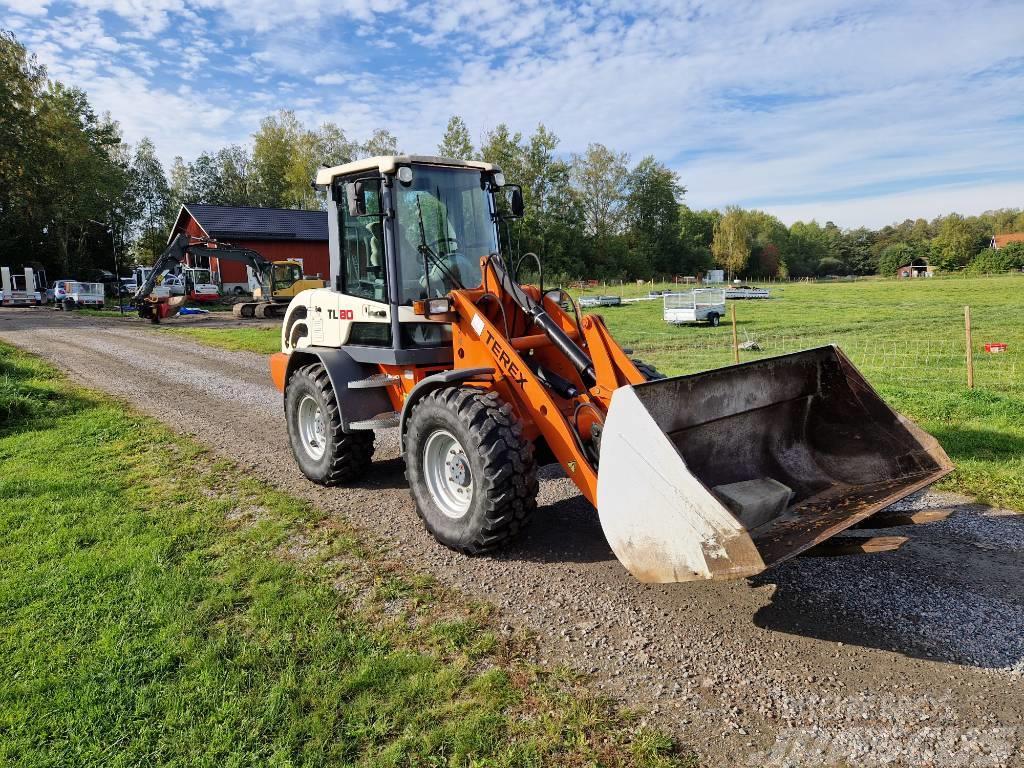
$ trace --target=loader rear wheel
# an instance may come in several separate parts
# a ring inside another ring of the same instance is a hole
[[[298,368],[288,380],[285,398],[285,410],[290,441],[294,457],[304,475],[314,482],[323,485],[336,485],[359,480],[370,467],[374,446],[373,430],[343,431],[337,398],[323,364],[315,363]]]
[[[440,543],[462,553],[473,555],[495,548],[513,537],[524,527],[535,508],[538,489],[533,444],[523,438],[522,429],[510,405],[503,402],[497,394],[470,387],[450,387],[429,392],[414,407],[410,415],[405,440],[407,476],[417,511],[427,529]]]
[[[633,358],[632,361],[641,374],[643,374],[648,381],[666,379],[665,375],[654,367],[641,360]]]

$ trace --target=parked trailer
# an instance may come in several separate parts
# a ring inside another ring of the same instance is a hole
[[[105,299],[104,283],[92,282],[64,281],[60,291],[63,297],[61,302],[64,309],[87,308],[103,308]]]
[[[580,298],[579,306],[583,308],[588,308],[608,306],[619,306],[624,302],[620,296],[593,296]]]
[[[743,285],[731,286],[725,290],[725,299],[730,300],[763,299],[770,299],[770,293],[768,289]]]
[[[41,280],[45,281],[45,274],[26,266],[21,273],[13,271],[11,267],[0,267],[0,305],[7,306],[36,306],[42,304],[46,298],[45,284],[41,284]]]
[[[725,291],[721,289],[696,289],[686,292],[665,294],[663,301],[664,320],[671,324],[682,324],[706,322],[712,326],[718,326],[725,313]]]

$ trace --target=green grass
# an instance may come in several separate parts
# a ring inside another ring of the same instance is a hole
[[[166,322],[158,331],[168,332],[180,335],[208,345],[224,349],[248,351],[268,355],[281,350],[281,327],[221,328],[206,328],[193,326],[183,327],[174,327]]]
[[[484,608],[370,552],[350,530],[305,505],[251,480],[187,440],[103,397],[74,388],[38,360],[0,344],[0,764],[13,766],[160,765],[254,766],[343,765],[388,766],[695,765],[694,758],[586,692],[581,681],[563,672],[543,673],[529,661],[535,655],[528,637],[503,638]]]

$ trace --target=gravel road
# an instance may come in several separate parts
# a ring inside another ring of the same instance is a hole
[[[0,310],[0,338],[48,358],[84,385],[115,395],[229,457],[252,474],[356,524],[400,560],[496,605],[508,626],[537,632],[547,664],[565,663],[593,676],[593,687],[624,702],[695,749],[707,765],[997,765],[1024,765],[1024,517],[976,505],[963,498],[929,492],[903,504],[910,507],[952,507],[956,512],[946,521],[886,533],[908,533],[912,540],[896,553],[837,558],[800,558],[746,582],[643,585],[633,580],[611,555],[594,512],[555,466],[542,470],[541,509],[527,534],[499,556],[470,559],[437,546],[419,524],[406,489],[394,431],[378,434],[374,471],[366,482],[347,489],[321,489],[299,474],[289,452],[280,397],[270,384],[264,357],[212,349],[132,320],[81,317],[45,310]]]

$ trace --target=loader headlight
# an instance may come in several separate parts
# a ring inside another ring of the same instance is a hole
[[[495,186],[499,188],[505,186],[505,178],[502,172],[498,171],[493,174],[493,181]]]
[[[411,167],[407,166],[400,166],[397,171],[397,179],[403,184],[410,184],[413,179],[413,173]]]
[[[428,316],[441,314],[445,314],[451,311],[451,303],[447,297],[422,300],[413,301],[413,308],[414,314],[422,316]]]

